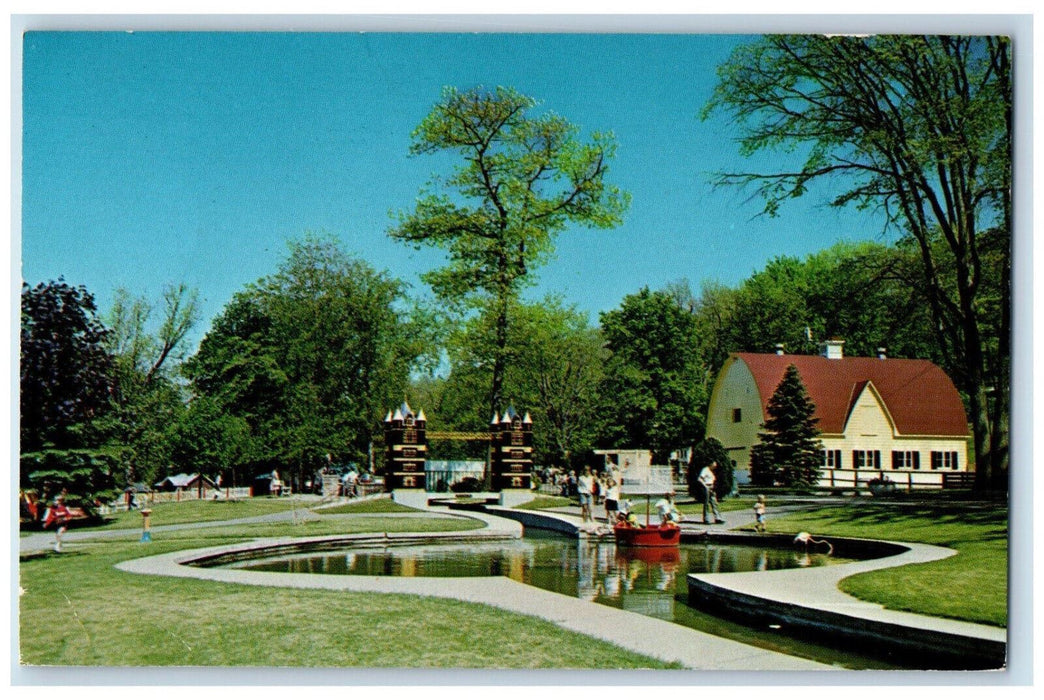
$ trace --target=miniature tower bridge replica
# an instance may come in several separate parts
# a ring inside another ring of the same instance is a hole
[[[514,505],[529,499],[531,495],[533,464],[533,423],[528,413],[520,417],[513,407],[509,407],[502,415],[494,414],[488,432],[429,431],[423,409],[415,414],[406,402],[388,414],[384,421],[387,464],[385,482],[387,491],[391,491],[394,500],[412,505],[426,505],[429,486],[426,482],[426,465],[429,440],[459,440],[488,442],[489,446],[488,474],[491,490],[498,494],[501,505]]]

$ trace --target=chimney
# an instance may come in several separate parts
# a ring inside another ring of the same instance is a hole
[[[776,355],[784,355],[784,344],[780,343],[775,344],[775,351]]]
[[[878,358],[883,360],[888,358],[887,357],[886,352],[886,348],[884,347],[879,347],[878,349],[877,347]]]
[[[821,354],[828,359],[843,359],[843,348],[844,340],[832,339],[824,342],[821,346]]]

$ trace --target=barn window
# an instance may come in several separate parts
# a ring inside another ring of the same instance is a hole
[[[892,469],[912,469],[916,470],[920,469],[919,456],[919,451],[892,451]]]
[[[732,423],[740,423],[742,419],[742,408],[733,408],[732,411]]]
[[[853,468],[858,469],[881,469],[880,450],[853,450]]]
[[[958,469],[958,453],[955,451],[931,451],[931,467],[933,470],[942,469]]]
[[[824,460],[823,464],[825,468],[839,469],[842,468],[841,459],[841,450],[835,450],[825,449],[823,452]]]

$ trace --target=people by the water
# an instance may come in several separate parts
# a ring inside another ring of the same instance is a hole
[[[586,466],[577,483],[577,489],[581,510],[581,517],[583,522],[593,522],[592,503],[593,495],[594,477],[589,466]]]
[[[615,521],[619,506],[620,492],[620,485],[611,472],[607,472],[604,482],[605,490],[605,499],[606,523],[612,523]]]
[[[706,525],[711,523],[708,517],[709,514],[713,515],[715,524],[721,524],[725,522],[720,513],[717,498],[715,492],[716,477],[715,472],[718,466],[716,461],[703,468],[700,473],[698,479],[704,490],[703,521]]]
[[[758,495],[753,508],[755,516],[755,531],[759,533],[764,533],[766,530],[765,520],[766,516],[766,500],[764,495]]]

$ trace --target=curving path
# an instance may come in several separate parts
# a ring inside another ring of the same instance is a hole
[[[540,589],[503,577],[403,578],[372,576],[331,576],[319,574],[293,574],[196,567],[188,563],[222,552],[254,550],[315,541],[350,540],[355,538],[345,537],[260,539],[233,547],[217,547],[177,552],[121,562],[117,568],[132,573],[193,578],[249,585],[320,590],[411,594],[450,598],[488,605],[549,620],[564,628],[617,644],[621,647],[691,669],[714,670],[761,670],[794,671],[830,670],[834,667],[727,640],[661,620]],[[487,527],[481,530],[446,533],[398,533],[386,535],[389,540],[432,539],[487,539],[491,537],[521,537],[522,525],[514,521],[483,513],[469,512],[466,517],[475,517],[487,522]],[[361,534],[358,539],[373,538]]]
[[[692,669],[711,670],[830,670],[829,666],[727,640],[661,620],[536,588],[504,577],[410,578],[257,572],[236,569],[202,568],[188,564],[221,552],[257,550],[310,542],[336,541],[347,546],[353,541],[373,543],[375,534],[310,538],[261,538],[245,544],[183,551],[131,560],[117,565],[122,570],[142,574],[195,578],[258,586],[427,595],[481,603],[546,619],[565,628],[620,645],[625,648]],[[689,575],[690,588],[713,596],[756,606],[775,605],[781,610],[804,610],[823,617],[835,615],[869,625],[882,624],[921,633],[950,635],[1003,648],[1007,636],[1004,629],[890,610],[849,596],[838,588],[839,580],[856,573],[953,556],[953,549],[897,542],[906,550],[899,555],[832,566],[760,572]],[[485,521],[485,529],[443,533],[402,533],[383,535],[388,542],[441,539],[459,540],[521,537],[522,522],[545,516],[555,529],[581,534],[588,529],[569,507],[545,514],[491,507],[491,512],[469,510],[461,515]],[[686,521],[684,528],[687,533],[720,533],[750,521],[748,513],[725,512],[725,524],[710,526]],[[290,519],[290,512],[233,521],[164,526],[152,531]],[[118,537],[139,534],[140,529],[102,532],[69,532],[64,541],[101,537]],[[23,552],[46,548],[50,533],[21,537],[20,547]],[[430,508],[416,517],[457,517],[443,508]]]

